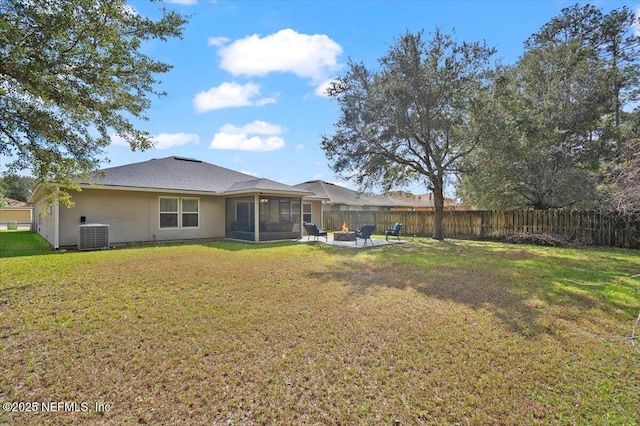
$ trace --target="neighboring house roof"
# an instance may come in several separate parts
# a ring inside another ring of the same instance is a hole
[[[5,204],[3,208],[4,209],[32,209],[33,205],[29,203],[9,198],[4,198]]]
[[[400,199],[395,199],[390,197],[369,195],[359,192],[334,184],[319,180],[315,180],[302,183],[294,186],[315,193],[317,197],[326,199],[328,203],[333,204],[356,206],[389,207],[410,207],[413,205]]]
[[[414,194],[390,195],[390,197],[395,199],[402,200],[407,203],[410,203],[413,207],[418,208],[434,208],[435,205],[432,193],[425,193],[427,194],[412,195]],[[445,197],[444,200],[444,205],[445,207],[458,205],[455,200]]]
[[[354,206],[365,207],[380,207],[424,209],[434,209],[433,193],[415,195],[408,193],[399,192],[380,195],[369,195],[359,192],[334,184],[319,180],[313,180],[293,186],[304,189],[315,193],[317,198],[325,198],[329,204]],[[444,204],[445,208],[454,207],[462,207],[455,200],[445,197]]]
[[[189,158],[173,156],[115,167],[103,169],[100,174],[96,174],[90,179],[84,180],[80,179],[79,183],[90,184],[96,184],[107,186],[157,189],[183,191],[219,193],[217,194],[257,191],[269,191],[299,193],[307,192],[290,186],[266,179],[261,179],[246,174],[198,160]]]

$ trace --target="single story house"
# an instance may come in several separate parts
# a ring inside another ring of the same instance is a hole
[[[31,225],[33,221],[33,205],[26,202],[21,201],[9,198],[4,198],[4,205],[0,210],[0,225],[5,226],[9,222],[16,222],[20,225]]]
[[[320,180],[314,180],[294,185],[295,187],[315,193],[322,202],[322,211],[430,211],[435,209],[432,193],[418,195],[402,192],[396,192],[380,195],[370,195]],[[461,205],[451,198],[444,198],[444,210],[471,210],[468,206]]]
[[[378,195],[370,195],[337,185],[320,180],[314,180],[294,185],[294,187],[303,190],[315,193],[322,201],[322,211],[387,211],[402,208],[409,210],[413,205],[408,200],[406,201],[401,199]]]
[[[433,197],[433,193],[430,193],[415,195],[408,193],[404,193],[396,192],[398,193],[386,194],[387,197],[398,201],[404,204],[408,204],[412,207],[407,208],[406,206],[398,206],[392,210],[401,211],[431,211],[435,210],[435,206]],[[444,200],[444,211],[471,210],[470,206],[458,203],[457,201],[451,198],[445,197]]]
[[[157,241],[224,238],[256,242],[298,239],[304,235],[303,221],[322,223],[321,199],[311,192],[267,179],[252,176],[194,159],[173,156],[104,169],[89,179],[79,180],[81,192],[70,191],[74,205],[71,209],[54,202],[48,208],[44,202],[45,194],[42,185],[37,186],[29,200],[35,204],[36,230],[56,248],[80,245],[81,227],[91,224],[108,225],[108,244]]]

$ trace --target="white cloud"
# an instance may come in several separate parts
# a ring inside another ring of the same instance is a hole
[[[304,149],[304,145],[302,144],[297,144],[294,148],[296,151],[300,151]]]
[[[259,173],[248,171],[242,171],[240,172],[251,176],[257,177],[260,177]]]
[[[207,91],[198,93],[193,100],[194,109],[200,113],[212,110],[230,107],[255,106],[261,106],[276,102],[276,98],[262,98],[255,100],[253,99],[260,96],[260,85],[251,82],[244,84],[226,82],[217,87],[213,87]]]
[[[129,146],[129,145],[124,138],[117,134],[112,134],[110,137],[111,141],[111,145],[118,146]]]
[[[199,135],[195,134],[180,133],[174,134],[162,133],[152,138],[155,144],[155,149],[166,149],[178,146],[181,146],[190,143],[199,144]]]
[[[244,126],[239,127],[229,124],[224,125],[214,136],[210,145],[210,149],[240,150],[249,151],[271,151],[281,149],[285,144],[284,140],[280,135],[284,130],[281,126],[261,121],[255,121]]]
[[[190,143],[199,144],[199,135],[195,134],[179,133],[174,134],[164,133],[160,133],[160,134],[151,138],[154,143],[154,148],[163,150],[178,146],[181,146]],[[111,144],[115,146],[124,146],[128,147],[129,145],[122,137],[114,133],[111,137]]]
[[[341,67],[336,58],[343,52],[341,46],[327,36],[318,34],[314,35],[301,34],[291,29],[285,29],[262,38],[256,34],[235,41],[229,45],[221,48],[218,53],[221,59],[220,67],[234,75],[255,76],[263,76],[272,72],[291,72],[302,78],[309,78],[314,82],[322,82]]]
[[[230,41],[230,39],[226,37],[209,37],[208,40],[208,45],[220,47],[224,45],[228,42]]]
[[[244,133],[251,134],[274,135],[280,135],[283,131],[282,126],[276,125],[263,121],[258,120],[241,127],[239,127],[229,124],[224,125],[220,130],[225,133],[236,134]]]

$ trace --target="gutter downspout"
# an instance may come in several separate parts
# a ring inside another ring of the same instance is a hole
[[[56,198],[53,205],[54,227],[54,249],[57,250],[59,249],[59,235],[60,231],[59,216],[59,202]]]

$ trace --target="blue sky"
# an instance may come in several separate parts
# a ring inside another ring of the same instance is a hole
[[[576,1],[436,1],[294,0],[290,1],[182,0],[167,3],[167,7],[191,16],[182,40],[149,43],[145,48],[147,54],[173,65],[173,70],[160,77],[163,82],[159,89],[167,91],[169,96],[152,99],[152,107],[148,112],[149,121],[138,124],[156,137],[157,147],[143,152],[132,152],[116,138],[106,152],[111,161],[106,167],[174,155],[192,157],[225,167],[292,185],[314,179],[319,179],[354,187],[346,182],[338,182],[320,146],[321,134],[331,134],[339,112],[337,103],[322,95],[321,89],[328,80],[344,71],[348,58],[374,67],[397,37],[407,30],[431,32],[438,26],[446,32],[456,31],[457,41],[485,41],[498,50],[495,58],[503,63],[513,63],[523,52],[523,42],[564,8],[573,5]],[[140,14],[150,16],[157,14],[158,5],[144,0],[132,0],[128,3]],[[640,1],[597,1],[591,3],[606,11],[626,5],[637,11]],[[409,189],[416,193],[423,193],[427,190],[417,185]]]

